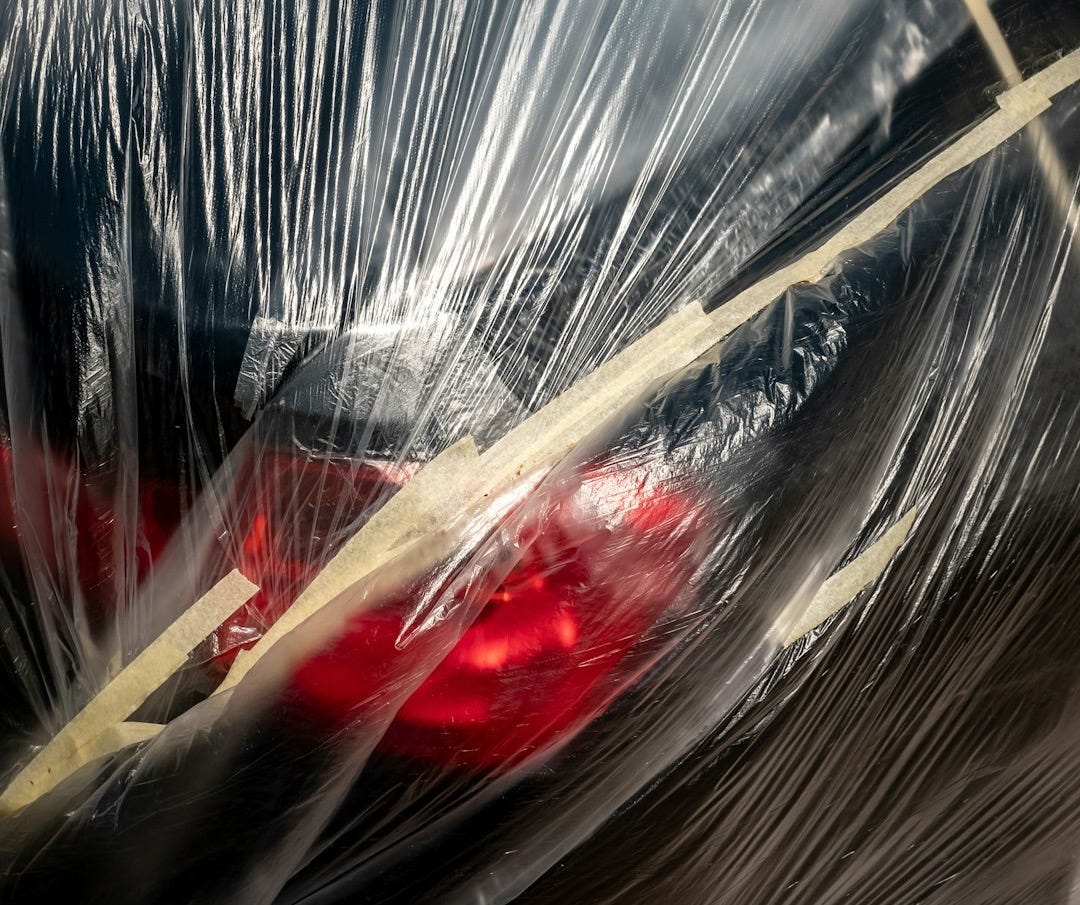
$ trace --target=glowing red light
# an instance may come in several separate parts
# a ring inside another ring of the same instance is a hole
[[[244,491],[231,517],[247,528],[236,555],[238,569],[261,588],[258,593],[218,628],[213,637],[211,669],[219,678],[224,675],[240,650],[251,646],[282,613],[355,528],[358,520],[405,478],[406,471],[343,459],[308,459],[275,454],[262,457],[252,468],[251,480],[241,483]]]
[[[701,514],[688,497],[630,484],[623,478],[601,473],[590,476],[546,511],[536,538],[453,648],[431,669],[431,656],[441,653],[423,633],[403,646],[396,646],[409,605],[404,601],[355,618],[337,642],[302,665],[294,677],[289,697],[311,718],[332,725],[343,725],[390,698],[413,668],[431,671],[400,707],[382,743],[386,749],[415,757],[470,766],[495,767],[517,762],[531,752],[548,747],[598,713],[619,689],[618,666],[684,587],[697,562],[693,551]]]
[[[413,603],[402,599],[355,618],[335,642],[299,667],[286,695],[301,718],[333,729],[405,698],[381,743],[386,749],[414,757],[466,766],[501,767],[552,745],[601,711],[621,687],[620,665],[685,586],[698,561],[696,547],[702,512],[689,497],[642,481],[633,469],[588,472],[575,486],[555,493],[523,535],[530,538],[519,560],[457,640],[448,647],[440,632],[418,632],[399,644]],[[404,480],[405,474],[362,463],[277,457],[263,460],[236,517],[249,526],[236,552],[238,567],[260,585],[260,592],[214,634],[212,669],[222,674],[240,648],[253,645],[354,529],[359,519]],[[25,526],[14,504],[14,474],[11,447],[0,445],[0,550],[7,568],[20,568],[30,531],[35,556],[51,570],[67,570],[96,616],[115,607],[115,551],[120,523],[99,492],[70,463],[48,452],[33,456],[25,466],[34,472],[33,490],[20,499]],[[175,532],[185,502],[177,488],[145,480],[139,487],[135,526],[124,531],[135,544],[135,566],[141,579]],[[54,544],[63,536],[75,539],[71,550]],[[57,518],[71,523],[59,531]]]

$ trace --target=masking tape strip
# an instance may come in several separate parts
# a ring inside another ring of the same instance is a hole
[[[917,511],[912,507],[877,541],[846,566],[833,574],[822,585],[808,606],[799,613],[795,621],[784,632],[784,647],[789,646],[828,619],[853,600],[865,589],[878,580],[898,550],[908,537],[916,519]]]
[[[391,559],[404,540],[424,538],[424,524],[440,526],[433,516],[442,500],[456,500],[458,513],[472,511],[525,477],[552,468],[605,421],[663,377],[678,373],[771,303],[795,283],[819,280],[840,254],[873,238],[940,182],[994,150],[1050,106],[1046,89],[1056,92],[1080,79],[1080,50],[999,97],[999,110],[931,159],[813,251],[743,291],[714,313],[706,315],[698,302],[691,302],[517,426],[477,458],[457,459],[444,471],[443,455],[430,462],[386,507],[390,506],[412,486],[414,490],[394,513],[390,532],[376,515],[326,567],[333,579],[313,582],[284,616],[245,657],[239,659],[219,690],[231,688],[290,630]],[[442,546],[433,542],[428,555],[415,558],[418,569],[434,560]],[[413,486],[431,469],[437,473],[421,486]]]
[[[1023,80],[1022,74],[993,13],[987,0],[963,0],[984,42],[1000,73],[1005,77],[1007,84],[1014,85]]]
[[[864,590],[878,580],[909,535],[917,514],[913,507],[876,542],[848,565],[831,576],[823,585],[786,634],[784,646],[789,646],[828,619],[845,606],[849,604]],[[129,747],[144,743],[157,736],[165,728],[162,724],[125,721],[112,725],[81,749],[78,764],[73,767],[71,773],[95,761],[110,757]],[[36,794],[43,794],[47,789],[40,789]],[[67,777],[58,777],[57,782]]]
[[[1075,186],[1051,136],[1041,121],[1033,121],[1027,129],[1029,144],[1043,177],[1045,190],[1050,200],[1057,208],[1065,235],[1070,234],[1075,253],[1080,253],[1080,235],[1076,232],[1080,224],[1080,210],[1074,197]],[[986,0],[964,0],[970,13],[998,69],[1008,86],[1016,88],[1022,81],[1022,75],[1000,27]],[[1029,87],[1052,98],[1076,79],[1076,65],[1048,67],[1029,80]]]
[[[1030,84],[1033,89],[1052,99],[1065,90],[1080,81],[1080,50],[1076,50],[1066,56],[1029,77],[1023,84]]]
[[[1002,95],[1002,108],[930,160],[813,251],[747,289],[710,315],[704,315],[697,303],[687,306],[514,429],[480,458],[489,486],[497,485],[504,472],[519,473],[546,462],[556,461],[586,436],[585,432],[664,376],[678,372],[765,308],[795,283],[819,280],[840,254],[875,237],[938,183],[995,149],[1050,106],[1048,98],[1038,90],[1022,91],[1023,85]],[[1038,84],[1056,85],[1080,80],[1080,51],[1052,65]]]
[[[0,816],[6,816],[25,806],[98,757],[120,738],[115,727],[133,713],[158,687],[183,666],[192,651],[229,616],[241,607],[258,588],[234,570],[201,597],[111,680],[16,776],[0,796]],[[112,731],[114,736],[102,738]]]

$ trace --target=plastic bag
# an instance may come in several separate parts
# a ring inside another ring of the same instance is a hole
[[[3,658],[10,782],[144,664],[156,638],[195,612],[236,569],[252,584],[152,687],[106,733],[87,729],[80,770],[0,823],[5,902],[66,895],[106,902],[570,901],[1064,901],[1077,845],[1076,622],[1066,604],[1077,573],[1075,234],[1077,89],[1063,87],[1029,127],[930,189],[886,227],[681,364],[681,324],[738,306],[743,288],[800,256],[993,110],[1001,79],[974,37],[964,5],[887,2],[500,3],[120,4],[71,0],[13,5],[3,13],[4,373]],[[907,515],[915,520],[898,555],[853,606],[789,644],[823,585]],[[1080,41],[1064,6],[1007,32],[1029,72],[1043,69]],[[639,375],[618,370],[633,341],[652,353]],[[586,424],[559,400],[594,396]]]

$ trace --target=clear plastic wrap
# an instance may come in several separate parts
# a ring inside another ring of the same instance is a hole
[[[1065,4],[994,6],[1020,69],[1008,72],[971,29],[973,2],[767,0],[294,3],[23,1],[0,12],[3,429],[0,618],[6,792],[0,798],[0,889],[3,901],[262,902],[1052,902],[1069,903],[1080,837],[1077,579],[1080,575],[1080,446],[1077,206],[1080,18]]]

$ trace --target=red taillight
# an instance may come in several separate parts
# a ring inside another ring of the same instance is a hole
[[[498,766],[516,762],[530,752],[548,747],[601,711],[620,686],[619,669],[626,657],[683,589],[697,564],[696,550],[700,511],[686,496],[635,482],[632,475],[596,472],[544,511],[533,527],[534,540],[460,639],[405,701],[383,740],[383,747],[406,755],[472,766]],[[301,666],[294,677],[289,699],[309,717],[329,725],[343,725],[394,695],[413,669],[430,670],[429,657],[440,652],[422,633],[398,647],[409,604],[404,602],[356,617],[336,643]]]
[[[684,588],[697,565],[702,509],[689,498],[644,479],[633,468],[591,471],[571,488],[555,492],[521,531],[522,556],[448,652],[438,632],[418,632],[400,644],[414,605],[409,599],[393,602],[354,618],[337,640],[299,667],[286,696],[299,719],[338,729],[389,702],[398,702],[420,675],[426,677],[404,700],[382,742],[386,749],[413,757],[474,767],[501,767],[555,743],[601,711],[622,686],[627,656]],[[362,520],[406,479],[409,470],[352,461],[269,456],[253,472],[231,517],[247,527],[234,553],[238,566],[261,590],[214,634],[210,651],[212,670],[222,676],[240,648],[254,644]],[[34,491],[22,499],[22,508],[34,525],[20,525],[13,502],[14,475],[10,448],[0,444],[0,551],[8,568],[21,568],[21,553],[32,547],[37,560],[73,575],[90,607],[104,615],[113,605],[117,519],[95,489],[67,461],[48,453],[32,460]],[[141,578],[176,530],[185,501],[178,489],[146,480],[139,487],[134,537],[137,570]]]

